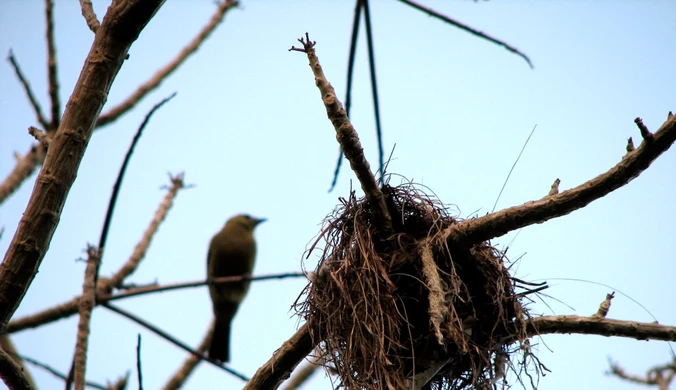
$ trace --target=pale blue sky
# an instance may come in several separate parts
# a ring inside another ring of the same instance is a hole
[[[306,30],[317,43],[317,54],[340,98],[344,97],[348,47],[354,6],[353,1],[260,1],[243,1],[243,8],[232,12],[196,55],[123,119],[94,133],[47,255],[16,316],[26,315],[72,298],[81,292],[84,264],[78,261],[87,243],[97,242],[112,185],[128,144],[148,109],[175,90],[179,95],[156,114],[138,145],[123,186],[101,271],[111,274],[131,253],[165,193],[158,188],[168,182],[166,173],[183,171],[195,188],[181,192],[142,264],[129,281],[170,283],[204,278],[207,241],[233,213],[246,212],[270,219],[257,230],[259,249],[255,274],[299,271],[302,252],[317,233],[321,221],[356,182],[353,174],[344,168],[335,191],[327,194],[338,147],[304,54],[286,51]],[[385,148],[397,147],[389,171],[428,185],[445,202],[459,206],[461,216],[490,211],[505,178],[532,126],[538,126],[497,207],[506,207],[543,197],[556,177],[561,179],[561,190],[575,186],[607,170],[622,158],[627,137],[641,138],[632,120],[639,115],[654,132],[676,106],[676,24],[676,3],[669,1],[424,1],[429,6],[514,45],[529,55],[536,69],[498,46],[479,40],[393,0],[379,0],[371,4]],[[577,278],[611,285],[646,306],[662,324],[676,324],[673,306],[676,215],[676,151],[671,149],[630,185],[566,217],[524,229],[509,250],[513,258],[525,253],[516,275],[524,279]],[[638,375],[671,358],[667,343],[574,335],[544,337],[537,356],[553,371],[541,380],[541,389],[642,389],[605,375],[608,356]],[[94,312],[87,378],[103,383],[135,368],[136,333],[142,333],[145,389],[161,387],[187,354],[127,320],[100,308]],[[293,333],[298,322],[288,309],[306,283],[301,279],[254,283],[233,325],[232,367],[250,376]],[[169,0],[134,44],[109,96],[107,108],[119,102],[185,45],[209,18],[215,7],[211,1]],[[0,55],[13,49],[47,114],[43,2],[4,0],[0,2]],[[199,343],[212,315],[206,288],[139,297],[118,303],[192,345]],[[3,179],[14,164],[13,151],[25,152],[33,141],[25,129],[37,123],[8,62],[0,65],[0,175]],[[75,1],[58,1],[54,9],[62,102],[64,107],[93,39]],[[77,317],[14,335],[20,352],[67,372],[74,347]],[[378,163],[364,37],[357,58],[351,117],[373,166]],[[592,314],[610,289],[587,283],[553,280],[547,293],[576,309],[547,299],[555,314]],[[0,222],[6,229],[0,248],[4,254],[32,190],[32,180],[0,207]],[[203,363],[186,384],[187,389],[239,388],[242,381]],[[614,300],[609,317],[650,322],[652,317],[621,294]],[[61,382],[39,369],[30,369],[42,389],[61,388]],[[305,388],[326,389],[331,386],[321,373]],[[93,1],[100,18],[108,2]],[[540,302],[532,310],[552,314]],[[513,233],[493,242],[505,245]]]

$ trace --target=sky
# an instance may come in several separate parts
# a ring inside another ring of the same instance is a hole
[[[303,53],[287,51],[303,33],[309,32],[326,75],[342,100],[345,94],[347,59],[354,3],[343,1],[242,1],[194,56],[123,118],[93,134],[47,254],[15,318],[67,301],[81,292],[86,244],[97,243],[113,183],[132,136],[152,105],[174,92],[178,95],[155,114],[138,145],[123,184],[100,271],[109,276],[129,257],[164,195],[169,173],[185,172],[187,182],[195,187],[181,191],[138,270],[127,280],[136,283],[170,283],[204,279],[208,241],[230,216],[242,212],[269,219],[257,229],[258,252],[254,275],[300,271],[302,262],[312,270],[318,254],[304,260],[303,254],[320,230],[322,221],[358,183],[345,164],[334,192],[328,192],[339,147]],[[640,116],[653,132],[663,123],[669,110],[676,111],[676,26],[673,22],[676,3],[668,1],[424,1],[426,5],[515,46],[532,58],[534,70],[521,58],[393,0],[373,0],[371,8],[385,152],[395,151],[388,172],[425,185],[462,218],[490,212],[508,173],[533,126],[538,125],[496,206],[500,209],[543,197],[557,177],[564,191],[605,172],[623,157],[628,136],[638,145],[641,136],[632,120]],[[607,293],[618,291],[608,317],[676,325],[675,296],[676,150],[669,150],[641,175],[626,186],[572,214],[521,230],[509,249],[512,258],[520,257],[515,276],[530,281],[549,281],[548,296],[530,306],[534,314],[593,314]],[[609,358],[636,375],[672,359],[668,343],[581,335],[550,335],[534,340],[538,357],[552,371],[540,380],[540,389],[643,389],[607,375]],[[160,388],[185,359],[186,353],[128,320],[99,307],[93,313],[86,378],[103,384],[130,371],[135,379],[137,333],[141,333],[144,388]],[[297,328],[299,319],[290,308],[307,282],[304,278],[254,282],[233,323],[231,367],[250,377]],[[177,53],[209,19],[215,6],[211,0],[169,0],[141,34],[116,79],[103,112],[125,98]],[[0,54],[13,50],[46,113],[48,106],[43,3],[36,0],[0,1]],[[132,298],[117,303],[194,347],[199,343],[213,315],[206,287]],[[1,62],[0,71],[0,177],[4,179],[15,163],[13,152],[25,153],[34,141],[25,129],[38,123],[8,62]],[[54,10],[61,100],[64,107],[93,40],[76,2],[57,1]],[[77,316],[12,335],[20,353],[67,372],[74,351]],[[357,54],[351,118],[373,167],[378,157],[364,35]],[[0,207],[0,225],[5,227],[0,252],[5,253],[33,188],[34,175]],[[244,382],[207,364],[201,364],[185,384],[186,389],[240,388]],[[40,388],[60,388],[63,382],[38,368],[29,367]],[[330,380],[320,372],[304,388],[331,389]],[[492,241],[504,247],[515,237],[516,231]],[[108,2],[93,1],[100,18]]]

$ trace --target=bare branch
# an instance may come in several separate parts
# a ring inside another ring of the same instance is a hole
[[[17,364],[9,354],[0,348],[0,377],[9,389],[18,390],[30,390],[35,389],[24,375],[19,364]]]
[[[65,111],[61,124],[54,137],[42,170],[39,174],[28,204],[0,268],[0,329],[4,329],[29,287],[45,255],[58,222],[69,191],[75,179],[76,174],[93,130],[94,124],[117,73],[122,65],[131,45],[161,5],[163,0],[132,0],[124,2],[115,2],[110,6],[90,51]]]
[[[317,348],[316,350],[317,356],[315,356],[303,366],[298,369],[294,371],[293,375],[284,383],[284,390],[296,390],[302,387],[302,386],[318,369],[322,368],[325,362],[321,353]]]
[[[504,42],[466,25],[449,17],[439,13],[429,8],[419,4],[411,0],[398,0],[431,16],[439,19],[473,35],[498,45],[519,56],[525,60],[532,70],[533,65],[529,57],[514,47]]]
[[[137,360],[137,368],[138,388],[139,390],[143,390],[142,368],[141,357],[141,336],[140,332],[137,336],[137,347],[136,352],[137,352],[136,356]]]
[[[184,383],[201,361],[202,360],[191,354],[185,360],[181,366],[172,376],[167,382],[163,388],[165,390],[178,390]],[[213,334],[215,323],[215,321],[212,321],[208,329],[208,330],[200,344],[197,348],[195,352],[201,355],[204,355],[210,345]]]
[[[71,316],[78,312],[79,303],[82,297],[78,296],[66,302],[49,308],[34,314],[28,315],[11,321],[8,325],[5,331],[8,333],[13,333],[38,326]],[[129,289],[124,292],[113,295],[108,294],[111,288],[110,283],[110,279],[101,278],[98,285],[97,300],[96,304],[118,300],[146,294],[189,288],[204,286],[208,284],[209,280],[203,280],[190,282],[170,284],[159,286],[148,286]],[[213,279],[211,282],[215,284],[223,284],[240,282],[244,280],[258,281],[298,277],[305,277],[304,273],[284,273],[280,274],[263,275],[255,277],[245,276],[223,277]]]
[[[452,225],[447,231],[449,239],[453,241],[474,242],[480,242],[504,235],[510,231],[537,223],[541,223],[550,219],[566,215],[598,199],[623,186],[639,175],[650,166],[654,160],[671,147],[676,139],[676,115],[665,122],[649,141],[644,140],[638,148],[632,152],[625,155],[617,165],[606,172],[584,183],[579,186],[545,198],[509,208],[477,218]]]
[[[92,32],[96,33],[100,25],[100,23],[93,9],[93,6],[91,0],[80,0],[81,10],[83,16],[88,26]]]
[[[141,261],[144,257],[153,237],[168,213],[179,190],[185,187],[183,180],[185,174],[179,173],[178,175],[171,177],[171,186],[164,199],[160,205],[153,219],[144,234],[141,240],[136,246],[131,256],[128,260],[108,281],[110,287],[114,288],[118,286],[130,275],[135,271]]]
[[[65,381],[68,378],[65,374],[46,364],[40,362],[34,359],[18,354],[15,355],[24,361],[29,363],[50,373],[56,377]],[[96,382],[87,381],[86,384],[87,387],[101,390],[108,390],[109,388],[100,384],[94,383]]]
[[[28,130],[29,134],[31,135],[38,141],[46,148],[48,147],[51,142],[51,138],[44,132],[36,127],[30,126]]]
[[[350,165],[358,179],[369,203],[376,227],[381,239],[388,239],[393,233],[392,222],[385,202],[385,198],[374,176],[366,159],[357,133],[346,114],[345,110],[337,97],[334,89],[325,77],[314,48],[315,42],[310,41],[308,33],[304,38],[299,39],[304,48],[297,48],[293,47],[288,50],[299,51],[306,53],[315,78],[316,84],[321,94],[329,118],[333,125],[336,132],[336,137],[346,158],[350,161]]]
[[[0,204],[4,202],[11,195],[16,191],[27,178],[31,176],[40,163],[41,164],[44,158],[44,148],[40,145],[33,145],[29,151],[25,155],[21,156],[17,159],[16,164],[10,173],[0,185]]]
[[[282,381],[288,378],[290,374],[300,361],[306,357],[311,352],[314,347],[312,338],[307,323],[302,325],[294,335],[282,345],[264,365],[259,368],[255,374],[242,390],[276,389]]]
[[[55,43],[54,32],[53,7],[53,0],[45,0],[46,26],[47,58],[48,73],[49,87],[48,91],[51,105],[51,122],[49,126],[44,129],[49,133],[54,132],[59,126],[61,115],[60,100],[58,95],[59,89]]]
[[[99,249],[90,246],[87,251],[88,255],[83,287],[83,294],[80,300],[79,310],[80,316],[79,320],[75,353],[73,360],[74,374],[74,382],[76,390],[83,390],[85,386],[85,376],[87,357],[88,339],[90,332],[90,322],[92,311],[95,305],[96,297],[95,298],[96,289],[95,280],[97,271],[101,258]]]
[[[37,387],[29,371],[25,365],[23,359],[19,355],[17,350],[9,335],[5,334],[6,335],[0,335],[0,350],[4,350],[14,361],[20,368],[31,387],[35,388]]]
[[[42,111],[42,109],[33,92],[28,81],[24,75],[16,59],[12,50],[10,50],[7,58],[15,72],[15,74],[19,80],[27,96],[36,116],[36,119],[41,126],[46,130],[50,129],[50,123],[45,117]]]
[[[157,71],[149,80],[139,86],[136,91],[119,104],[100,116],[95,124],[97,128],[110,124],[132,108],[149,93],[155,89],[170,75],[192,54],[197,51],[201,44],[205,41],[224,19],[226,12],[240,4],[235,0],[225,0],[219,3],[218,7],[210,20],[194,38],[190,43],[181,50],[175,58],[162,68]]]

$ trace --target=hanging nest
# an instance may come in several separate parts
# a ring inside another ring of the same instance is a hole
[[[526,314],[514,292],[514,286],[504,262],[504,255],[488,243],[458,245],[447,241],[447,228],[458,222],[439,201],[409,183],[395,188],[386,184],[382,188],[396,235],[389,241],[374,239],[370,207],[365,199],[357,199],[353,191],[348,199],[341,199],[342,206],[326,219],[321,237],[325,242],[325,248],[310,283],[299,297],[296,308],[309,324],[327,364],[333,368],[339,377],[338,388],[357,389],[412,389],[411,377],[432,370],[425,388],[447,389],[488,388],[504,373],[504,365],[510,355],[504,342],[525,341],[524,319]]]

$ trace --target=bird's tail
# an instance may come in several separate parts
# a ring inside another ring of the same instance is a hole
[[[228,301],[223,302],[214,303],[215,323],[214,332],[208,353],[210,358],[216,360],[223,362],[230,362],[230,342],[231,322],[237,310],[239,303]]]

